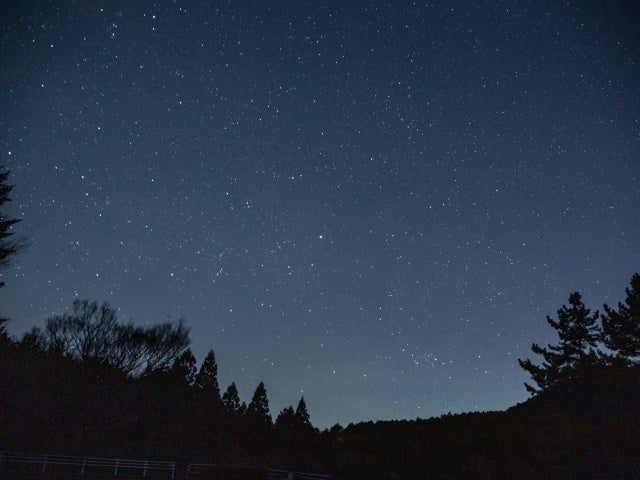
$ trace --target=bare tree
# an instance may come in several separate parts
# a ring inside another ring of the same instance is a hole
[[[136,376],[148,371],[170,366],[189,346],[189,331],[181,319],[177,324],[169,322],[146,327],[118,323],[115,310],[107,303],[100,304],[86,300],[74,300],[71,312],[49,318],[46,322],[44,331],[33,329],[24,339],[52,350],[56,350],[70,357],[80,360],[92,359],[109,364],[129,375]]]

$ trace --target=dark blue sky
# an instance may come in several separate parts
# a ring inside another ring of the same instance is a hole
[[[17,229],[33,243],[2,276],[8,285],[0,292],[1,311],[12,319],[8,329],[16,335],[69,308],[75,297],[111,302],[124,322],[151,323],[184,317],[191,328],[194,352],[200,361],[211,347],[218,357],[222,388],[234,380],[246,402],[260,380],[265,382],[274,415],[304,394],[315,426],[363,420],[427,417],[449,412],[503,409],[527,398],[517,357],[530,357],[529,344],[555,339],[545,320],[578,289],[591,309],[621,300],[631,275],[640,270],[640,59],[639,8],[630,2],[390,2],[108,2],[6,2],[0,9],[0,139],[2,159],[16,184],[9,212],[23,219]]]

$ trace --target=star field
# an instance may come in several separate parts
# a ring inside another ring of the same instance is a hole
[[[14,2],[0,7],[0,139],[3,159],[16,185],[9,213],[23,219],[16,229],[32,243],[3,274],[2,313],[11,319],[8,329],[16,336],[69,307],[75,297],[107,301],[119,309],[120,320],[145,324],[184,317],[191,329],[194,353],[200,361],[211,347],[217,354],[221,387],[235,381],[246,402],[259,381],[265,381],[273,415],[304,394],[314,426],[365,420],[425,417],[451,412],[503,409],[527,398],[517,358],[530,357],[530,343],[554,341],[544,315],[553,315],[573,291],[581,290],[590,309],[622,299],[629,277],[640,269],[640,173],[639,8],[621,2],[435,2],[431,3],[331,2],[294,3],[210,2],[72,2]]]

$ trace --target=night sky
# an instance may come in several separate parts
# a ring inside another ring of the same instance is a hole
[[[356,421],[437,416],[449,412],[504,409],[527,398],[517,358],[531,357],[530,344],[556,341],[546,321],[578,289],[590,309],[622,300],[632,273],[640,271],[640,8],[636,2],[561,2],[477,1],[405,2],[23,2],[2,2],[0,9],[0,154],[16,185],[6,212],[24,220],[15,227],[31,244],[2,275],[8,285],[0,291],[1,313],[11,319],[8,329],[15,336],[68,309],[75,298],[107,301],[118,309],[120,321],[144,324],[184,318],[191,330],[192,348],[199,362],[210,348],[216,353],[222,390],[234,380],[247,403],[259,381],[265,381],[273,416],[304,394],[313,424],[322,428]]]

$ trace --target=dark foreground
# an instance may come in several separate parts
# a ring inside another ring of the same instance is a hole
[[[312,472],[340,480],[447,479],[640,479],[640,366],[611,366],[594,368],[579,378],[561,382],[541,394],[506,411],[452,415],[426,420],[369,422],[319,431],[308,424],[277,422],[273,424],[259,423],[249,415],[233,416],[195,410],[194,405],[167,395],[155,384],[139,383],[82,365],[41,363],[33,358],[12,376],[5,376],[0,387],[0,447],[2,451],[99,458],[160,459],[176,465],[173,470],[120,469],[117,475],[110,471],[83,470],[63,471],[32,464],[26,466],[0,459],[0,479],[88,478],[165,478],[244,479],[265,478],[294,480],[296,472]],[[190,463],[246,466],[238,469],[186,469]],[[3,364],[3,372],[12,371],[12,365]]]

